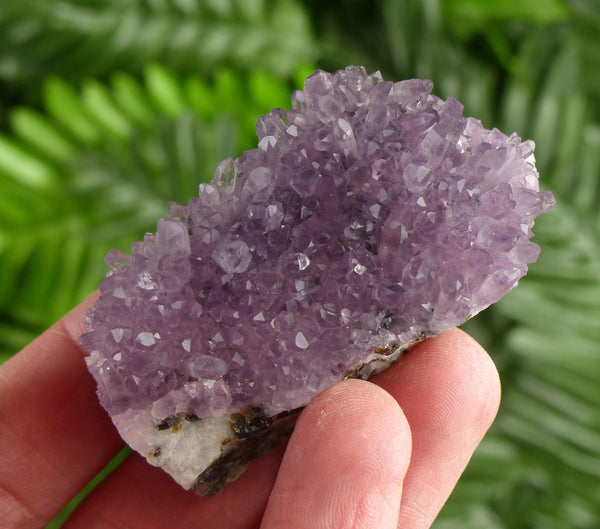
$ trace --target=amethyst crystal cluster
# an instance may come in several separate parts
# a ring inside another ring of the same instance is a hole
[[[293,426],[293,414],[325,388],[348,376],[367,377],[397,358],[412,343],[460,324],[507,293],[536,259],[540,248],[529,240],[535,216],[552,208],[552,195],[539,191],[532,142],[484,128],[478,120],[462,117],[462,104],[451,98],[444,101],[430,94],[432,83],[424,79],[389,83],[357,66],[332,74],[318,72],[307,79],[304,90],[294,93],[290,112],[277,109],[257,121],[258,148],[221,163],[212,182],[201,186],[200,193],[186,205],[170,204],[171,217],[159,220],[156,233],[133,245],[133,256],[112,250],[105,261],[112,269],[100,286],[101,296],[89,316],[89,330],[82,337],[89,369],[97,381],[99,398],[127,442],[157,465],[163,466],[184,486],[207,494],[218,490],[252,458],[272,445]]]

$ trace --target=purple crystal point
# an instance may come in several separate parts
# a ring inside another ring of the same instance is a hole
[[[294,93],[292,111],[274,110],[257,121],[258,148],[221,163],[211,184],[200,185],[200,194],[186,205],[171,204],[171,217],[159,220],[156,233],[133,245],[132,257],[113,250],[105,260],[112,269],[100,286],[101,296],[89,316],[89,329],[83,336],[89,369],[97,381],[99,398],[126,440],[153,463],[165,467],[184,487],[212,493],[221,487],[209,472],[214,461],[223,461],[232,477],[255,453],[236,459],[226,439],[245,440],[247,432],[271,428],[276,419],[307,404],[315,395],[346,376],[367,377],[390,363],[412,343],[460,324],[507,293],[537,257],[540,248],[530,241],[534,218],[553,207],[552,194],[540,191],[531,142],[484,128],[478,120],[462,117],[462,104],[451,98],[444,101],[430,94],[432,83],[423,79],[389,83],[357,66],[333,73],[317,72],[306,80],[305,90]],[[217,447],[197,456],[199,439],[213,436]]]

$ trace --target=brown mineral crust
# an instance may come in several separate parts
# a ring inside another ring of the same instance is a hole
[[[303,408],[281,413],[271,418],[265,418],[260,408],[252,408],[247,413],[246,417],[248,421],[239,414],[232,414],[232,429],[239,431],[235,438],[224,443],[224,451],[220,458],[212,463],[198,478],[197,482],[193,489],[196,493],[202,496],[213,496],[219,493],[223,488],[236,479],[244,472],[252,460],[267,453],[281,444],[282,440],[292,433],[297,419]]]

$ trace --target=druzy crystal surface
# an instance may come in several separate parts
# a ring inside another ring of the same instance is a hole
[[[484,128],[479,120],[463,117],[460,102],[431,95],[432,83],[423,79],[389,83],[357,66],[334,73],[315,72],[292,98],[292,111],[274,110],[257,121],[258,148],[221,163],[212,182],[200,186],[200,193],[186,205],[170,204],[171,217],[159,220],[156,233],[133,245],[133,255],[112,251],[105,260],[112,269],[100,286],[101,296],[89,316],[89,330],[81,339],[89,353],[87,364],[98,385],[98,397],[127,441],[156,464],[178,467],[170,473],[187,472],[185,459],[176,463],[160,462],[166,449],[147,437],[148,424],[175,435],[199,422],[214,427],[221,446],[213,455],[220,458],[231,433],[217,417],[238,417],[250,410],[260,410],[261,421],[304,406],[322,390],[347,376],[366,376],[418,340],[454,327],[497,300],[514,287],[538,255],[539,247],[530,240],[535,216],[552,208],[552,195],[539,189],[532,142]],[[193,472],[178,481],[189,488],[209,462],[195,462]],[[188,439],[177,450],[195,450]]]

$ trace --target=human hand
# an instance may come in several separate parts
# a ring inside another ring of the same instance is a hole
[[[245,474],[214,498],[202,498],[180,488],[166,473],[147,464],[138,454],[132,454],[94,490],[65,523],[64,529],[128,528],[133,529],[215,527],[220,529],[319,528],[404,528],[417,529],[428,528],[445,502],[473,452],[496,415],[500,392],[497,373],[488,355],[466,334],[456,329],[416,345],[398,363],[369,381],[347,380],[327,390],[311,402],[302,413],[288,444],[254,461]],[[124,446],[95,395],[95,383],[86,369],[78,337],[83,329],[82,316],[96,299],[93,295],[0,368],[0,526],[7,529],[40,529]]]

